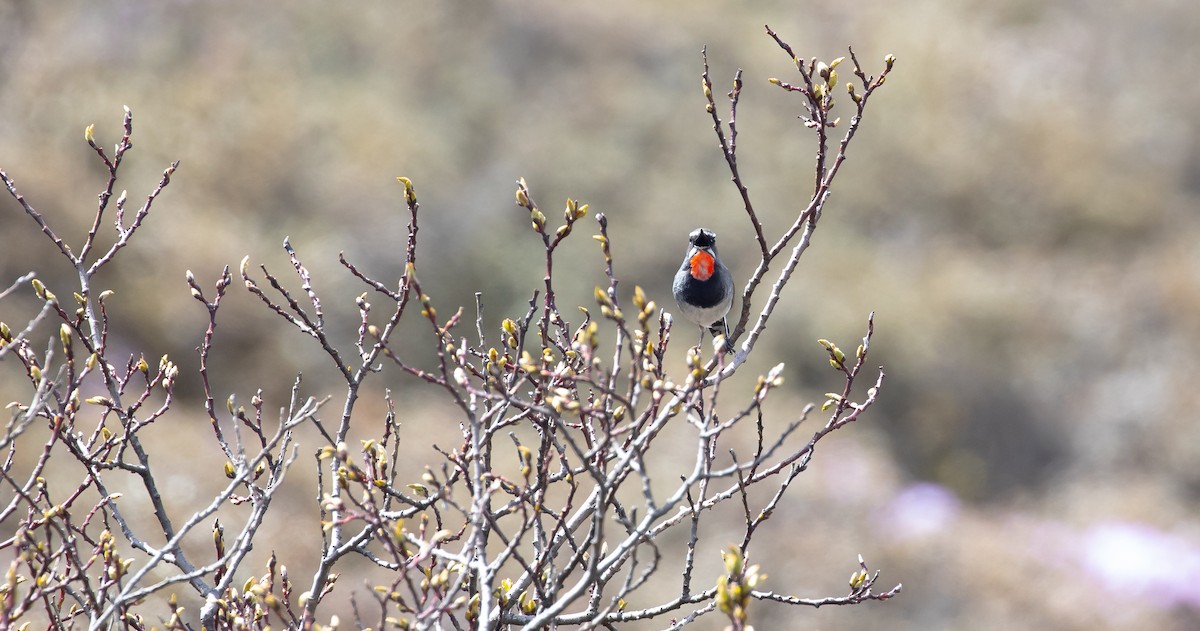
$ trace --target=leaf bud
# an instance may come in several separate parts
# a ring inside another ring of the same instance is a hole
[[[862,588],[868,577],[867,571],[861,569],[851,574],[849,581],[849,584],[852,590],[857,592]]]
[[[410,179],[406,177],[396,177],[397,181],[404,185],[405,189],[405,200],[407,204],[412,205],[416,203],[415,191]]]
[[[635,286],[633,300],[634,305],[640,310],[645,309],[646,303],[646,298],[643,289],[639,286]]]

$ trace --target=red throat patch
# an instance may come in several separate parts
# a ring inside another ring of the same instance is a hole
[[[707,252],[703,251],[699,251],[690,259],[691,275],[698,280],[702,281],[706,281],[712,276],[715,266],[715,262],[713,256]]]

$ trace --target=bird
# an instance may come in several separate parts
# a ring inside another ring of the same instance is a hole
[[[726,350],[732,349],[728,341],[729,331],[725,317],[731,308],[734,294],[734,281],[731,273],[721,260],[716,247],[716,233],[704,228],[698,228],[689,234],[688,245],[683,262],[674,278],[673,293],[682,315],[688,320],[700,327],[700,342],[706,329],[713,335],[714,339],[719,335],[725,335]]]

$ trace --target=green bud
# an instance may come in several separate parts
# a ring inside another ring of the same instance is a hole
[[[730,576],[741,576],[744,561],[740,549],[736,546],[731,545],[722,555],[726,571]]]
[[[415,191],[410,179],[406,177],[396,177],[397,181],[404,185],[405,189],[405,200],[407,204],[411,205],[416,203]]]

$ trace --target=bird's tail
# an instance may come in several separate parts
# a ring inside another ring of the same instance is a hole
[[[709,326],[708,330],[715,340],[719,336],[723,336],[724,340],[725,348],[727,352],[734,350],[732,342],[730,338],[728,324],[726,318],[722,318],[720,321],[716,322]]]

